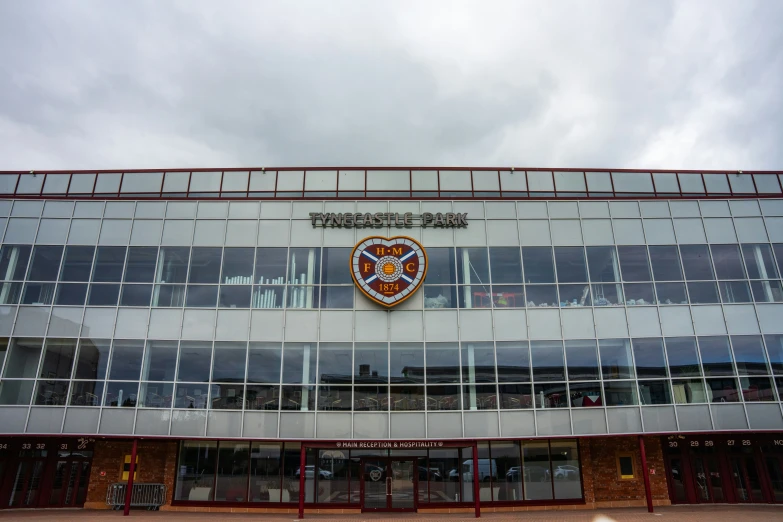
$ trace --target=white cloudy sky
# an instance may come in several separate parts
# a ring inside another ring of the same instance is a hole
[[[783,164],[783,2],[773,0],[476,2],[370,1],[131,1],[8,0],[0,2],[0,169],[39,169],[353,165],[431,165],[652,168],[779,169]]]

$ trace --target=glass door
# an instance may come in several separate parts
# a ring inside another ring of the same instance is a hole
[[[391,494],[390,499],[391,503],[390,508],[395,511],[399,510],[412,511],[416,509],[416,496],[418,475],[415,460],[390,460],[391,477]]]
[[[764,501],[760,480],[757,470],[755,461],[752,455],[744,455],[740,456],[731,456],[731,469],[734,481],[736,500],[739,502],[752,502],[759,503]]]
[[[362,511],[415,511],[417,504],[416,496],[418,479],[417,459],[377,458],[366,458],[361,461],[362,473]]]
[[[388,505],[388,498],[387,471],[388,463],[386,459],[363,459],[361,464],[362,474],[362,510],[386,510]]]

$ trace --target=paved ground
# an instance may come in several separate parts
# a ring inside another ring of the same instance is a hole
[[[556,522],[626,522],[667,520],[674,521],[706,521],[713,522],[768,521],[783,520],[783,506],[749,506],[721,505],[717,506],[681,506],[657,508],[655,514],[649,515],[644,508],[614,509],[599,511],[551,511],[483,514],[481,519],[493,522],[526,521]],[[117,522],[123,519],[122,512],[73,510],[15,510],[0,512],[0,519],[11,520],[58,522],[98,522],[111,520]],[[292,522],[296,520],[295,516],[287,515],[204,513],[134,511],[128,519],[192,521],[196,520],[255,520],[263,522]],[[440,515],[402,514],[325,515],[307,515],[305,520],[320,522],[379,522],[404,520],[418,522],[465,522],[477,520],[462,514]]]

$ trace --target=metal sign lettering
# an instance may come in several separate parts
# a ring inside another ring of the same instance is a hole
[[[429,226],[444,228],[463,228],[468,226],[467,213],[429,213],[415,214],[409,212],[405,213],[309,213],[312,227],[365,228],[382,227],[386,226],[405,227],[421,226],[425,228]]]
[[[363,240],[354,247],[350,259],[350,270],[355,283],[365,295],[377,303],[387,307],[395,306],[408,298],[416,291],[423,281],[427,270],[427,258],[423,246],[412,238],[401,236],[389,238],[374,236]]]

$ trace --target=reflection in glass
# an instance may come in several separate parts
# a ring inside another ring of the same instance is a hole
[[[603,395],[600,382],[589,382],[569,383],[570,401],[572,407],[591,407],[603,405],[602,395]]]
[[[548,442],[542,442],[524,441],[522,444],[523,465],[522,470],[524,486],[525,500],[550,500],[553,498],[551,470]]]
[[[393,411],[398,411],[425,410],[425,397],[424,386],[413,386],[409,385],[403,386],[396,386],[392,385],[390,388],[390,406]]]
[[[60,381],[50,380],[43,381],[39,380],[36,384],[36,390],[34,394],[34,405],[42,405],[65,406],[68,402],[68,397],[69,381],[65,380]]]
[[[620,379],[635,378],[634,369],[632,360],[630,343],[628,339],[602,339],[598,341],[602,368],[602,375],[604,379]]]
[[[145,307],[150,306],[150,301],[153,289],[152,285],[142,284],[123,284],[120,299],[120,306],[140,306]]]
[[[180,307],[184,306],[185,300],[185,295],[186,285],[155,285],[152,297],[152,307]]]
[[[388,411],[388,386],[355,386],[353,389],[354,403],[354,409],[357,411]]]
[[[536,408],[542,409],[553,408],[563,408],[568,407],[569,402],[565,383],[546,383],[538,384],[534,385],[535,402]]]
[[[687,286],[690,302],[692,304],[711,304],[720,302],[716,283],[712,282],[688,282]]]
[[[155,278],[155,283],[185,283],[188,269],[188,263],[190,255],[190,247],[167,247],[163,246],[160,251]]]
[[[686,279],[691,280],[711,280],[715,279],[714,273],[712,268],[710,252],[707,245],[680,245],[680,250]]]
[[[456,385],[436,386],[428,386],[426,387],[427,401],[427,410],[431,411],[436,410],[457,410],[461,409],[460,393],[460,386]]]
[[[668,380],[639,380],[639,389],[641,404],[646,405],[671,404],[672,400]]]
[[[716,378],[706,379],[707,391],[710,398],[710,402],[739,402],[741,401],[737,387],[737,382],[735,378],[727,378]]]
[[[754,301],[759,302],[779,302],[783,301],[783,287],[780,281],[751,281],[750,283]]]
[[[522,252],[525,278],[525,283],[555,283],[555,274],[552,255],[552,249],[549,247],[525,247]]]
[[[47,305],[52,304],[55,291],[55,283],[25,283],[25,285],[22,293],[21,304],[40,305]]]
[[[121,407],[135,407],[137,402],[139,382],[110,382],[106,382],[106,393],[104,401],[104,406]]]
[[[155,272],[158,247],[128,247],[127,265],[124,276],[124,282],[153,282]],[[108,276],[106,281],[111,281],[108,269],[106,275]],[[96,275],[99,267],[96,261]],[[99,261],[101,253],[99,248]],[[113,252],[114,256],[119,252]]]
[[[770,373],[764,348],[761,337],[748,335],[749,336],[731,336],[731,342],[739,376],[740,375],[767,375]]]
[[[630,306],[639,305],[650,305],[655,304],[655,297],[652,283],[627,283],[623,285],[625,294],[626,304]]]
[[[218,289],[218,285],[187,285],[186,304],[187,307],[200,307],[215,308],[217,303]]]
[[[323,384],[336,384],[343,383],[350,384],[352,381],[352,349],[350,343],[320,343],[319,350],[319,366],[318,383]]]
[[[740,377],[740,384],[742,391],[743,397],[746,402],[767,402],[776,400],[771,380],[769,377]]]
[[[391,383],[424,383],[425,378],[424,371],[424,351],[422,343],[391,343],[390,348],[390,375]]]
[[[347,260],[349,259],[352,248],[332,248],[323,248],[323,265],[322,269],[323,275],[322,284],[351,284],[352,280]]]
[[[460,366],[459,357],[460,353],[457,343],[426,343],[426,377],[427,383],[460,383]]]
[[[598,360],[595,340],[570,340],[565,342],[566,358],[568,362],[568,379],[572,381],[577,380],[599,380]]]
[[[190,272],[188,278],[188,283],[218,283],[220,275],[222,248],[194,247],[191,254]]]
[[[249,346],[249,350],[247,372],[247,383],[279,383],[281,372],[282,346],[281,343],[250,342]]]
[[[165,341],[149,340],[147,343],[142,370],[141,380],[146,381],[174,381],[177,356],[177,341]]]
[[[744,279],[745,275],[738,245],[712,245],[711,248],[714,264],[718,279]]]
[[[639,339],[632,339],[633,355],[634,355],[637,378],[650,378],[667,377],[668,375],[664,353],[663,340],[659,338]]]
[[[655,285],[657,296],[657,303],[662,305],[677,304],[687,304],[688,302],[684,283],[656,283]]]
[[[388,375],[388,345],[385,343],[356,343],[354,349],[354,383],[373,384],[386,384],[389,382]]]
[[[749,286],[747,281],[719,281],[718,284],[721,296],[723,302],[728,303],[735,303],[752,302]]]
[[[618,246],[618,252],[622,273],[623,281],[650,281],[651,277],[646,246]]]
[[[70,246],[66,248],[62,269],[59,280],[62,281],[89,281],[93,259],[95,252],[95,247],[89,246]]]
[[[354,286],[325,286],[321,288],[321,308],[330,309],[349,309],[353,308],[354,298]]]
[[[604,398],[606,406],[613,406],[634,405],[638,404],[636,384],[635,381],[604,381]]]
[[[54,302],[57,305],[83,306],[86,298],[88,286],[86,283],[60,283],[57,287]]]
[[[245,366],[247,351],[247,346],[245,342],[215,342],[214,351],[214,361],[212,365],[212,381],[229,382],[244,382],[245,378]]]
[[[429,285],[436,284],[455,284],[457,279],[454,252],[454,248],[431,248],[427,250],[428,268],[425,283]]]
[[[587,282],[587,269],[583,247],[557,247],[554,249],[557,271],[557,278],[559,283]]]
[[[765,343],[770,360],[773,373],[778,374],[783,373],[783,335],[765,335],[764,338]]]
[[[126,253],[126,247],[102,246],[98,246],[96,254],[92,277],[93,282],[121,282]]]
[[[70,400],[69,404],[72,406],[99,406],[102,404],[104,381],[73,381],[71,386],[70,395]]]
[[[33,251],[33,255],[27,277],[28,280],[35,281],[56,281],[60,266],[60,261],[63,254],[63,246],[36,246]]]
[[[282,377],[284,383],[311,384],[316,382],[316,347],[314,343],[286,343],[283,352],[283,364]]]
[[[76,353],[76,339],[62,339],[48,338],[45,343],[43,359],[41,363],[41,368],[38,377],[52,379],[69,379],[71,376],[71,371]]]
[[[489,252],[491,271],[492,285],[504,283],[522,283],[522,267],[519,247],[490,247]]]
[[[170,382],[141,382],[138,403],[139,407],[154,408],[163,408],[167,409],[171,407],[173,403],[174,389],[174,384]]]
[[[499,389],[500,407],[503,409],[523,409],[532,408],[532,384],[500,384]]]
[[[558,307],[557,289],[556,285],[526,285],[526,306],[531,308],[538,307]]]
[[[560,304],[561,307],[573,307],[590,306],[591,304],[590,291],[590,286],[586,284],[573,284],[569,285],[558,285]]]
[[[650,246],[649,250],[654,279],[657,281],[678,281],[683,279],[680,264],[680,257],[676,246]]]
[[[672,382],[672,388],[674,399],[676,404],[702,403],[707,402],[707,397],[702,379],[674,379]]]
[[[216,467],[217,451],[217,441],[182,441],[180,449],[178,462],[180,471],[177,478],[174,496],[175,500],[213,500],[213,486]]]
[[[565,380],[565,374],[563,354],[563,346],[562,341],[531,341],[531,356],[533,372],[533,380],[536,382]]]
[[[692,337],[674,337],[670,338],[665,338],[666,349],[672,378],[680,377],[701,376],[702,374],[697,353],[696,340]]]

